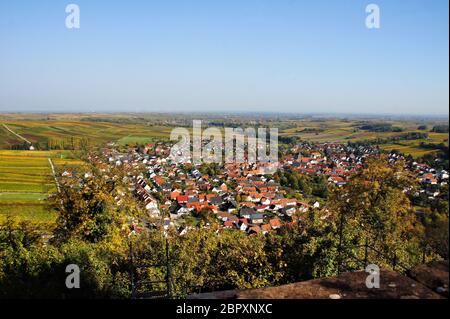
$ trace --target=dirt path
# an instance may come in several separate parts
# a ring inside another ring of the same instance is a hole
[[[2,124],[4,128],[17,137],[22,140],[31,145],[33,144],[28,140],[15,132],[10,129],[6,124]]]
[[[51,167],[53,177],[54,177],[58,192],[61,192],[60,187],[58,180],[56,176],[56,174],[53,162],[52,162],[51,158],[48,158],[49,163]]]

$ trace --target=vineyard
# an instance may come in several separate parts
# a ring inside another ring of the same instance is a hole
[[[12,131],[13,131],[29,141],[38,149],[43,150],[77,150],[92,146],[101,146],[109,142],[123,139],[127,141],[144,141],[151,138],[168,138],[170,135],[170,128],[166,126],[150,126],[142,124],[131,123],[117,123],[78,121],[68,121],[56,120],[48,121],[22,120],[4,121]],[[22,140],[2,126],[0,128],[0,149],[28,149],[29,146]]]
[[[49,161],[49,157],[56,166],[62,168],[68,166],[78,166],[82,164],[79,160],[71,159],[71,155],[68,151],[63,152],[53,151],[20,151],[0,150],[0,221],[5,219],[8,214],[12,215],[20,219],[24,219],[39,222],[53,222],[57,215],[46,207],[45,200],[50,194],[56,191],[56,187]]]

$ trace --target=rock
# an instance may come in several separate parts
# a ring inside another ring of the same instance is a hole
[[[417,296],[413,295],[408,295],[404,296],[401,296],[400,299],[421,299]]]
[[[441,293],[443,293],[447,290],[443,287],[437,287],[436,290],[436,292]]]
[[[448,291],[443,294],[438,294],[435,288],[430,288],[419,282],[415,281],[409,277],[391,270],[383,269],[381,273],[383,274],[382,279],[383,283],[379,289],[368,289],[365,284],[368,273],[363,271],[342,273],[334,277],[321,278],[288,284],[279,286],[245,290],[219,291],[188,296],[188,299],[401,299],[413,299],[417,297],[420,299],[444,299]],[[433,287],[444,287],[444,284],[438,284]]]
[[[435,292],[440,288],[448,288],[443,290],[439,289],[439,293],[445,297],[448,297],[449,272],[449,261],[435,261],[425,264],[419,265],[415,267],[409,271],[409,275],[411,278],[424,285]]]

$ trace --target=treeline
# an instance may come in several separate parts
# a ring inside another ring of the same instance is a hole
[[[421,148],[427,149],[431,149],[435,150],[435,149],[443,151],[448,153],[448,146],[444,143],[431,143],[421,142],[420,145]]]
[[[332,275],[336,272],[336,249],[335,224],[322,222],[317,216],[311,213],[302,227],[298,226],[275,233],[269,236],[249,236],[242,232],[234,230],[225,230],[218,235],[214,229],[198,228],[192,230],[182,237],[174,232],[170,236],[169,263],[174,297],[184,297],[190,293],[234,289],[257,288]],[[0,227],[0,298],[131,298],[130,275],[134,270],[134,265],[145,264],[166,265],[165,244],[161,230],[145,230],[129,237],[125,232],[122,237],[107,235],[102,240],[90,241],[71,236],[67,240],[52,244],[44,243],[39,233],[29,224],[9,221]],[[65,285],[66,276],[65,267],[75,263],[80,269],[81,289],[67,289]],[[165,281],[166,268],[149,269],[146,273],[135,274],[137,280]],[[146,288],[159,291],[165,288],[165,283]],[[134,264],[131,264],[130,246],[132,243]],[[312,232],[303,232],[305,226]],[[125,227],[129,234],[131,229]]]
[[[31,146],[32,145],[28,143],[24,141],[24,142],[16,144],[14,144],[10,146],[11,150],[29,150]],[[36,149],[40,149],[39,146],[37,147],[33,145]]]
[[[67,138],[58,138],[60,139],[53,138],[49,138],[47,142],[47,149],[50,150],[78,150],[87,149],[89,145],[89,139],[84,137],[69,137]]]
[[[296,136],[279,136],[278,139],[280,143],[286,144],[293,145],[297,144],[301,142],[301,138]]]
[[[373,123],[368,124],[364,124],[358,127],[359,129],[368,131],[373,132],[402,132],[403,130],[402,128],[393,126],[392,124],[388,123]]]
[[[432,128],[432,132],[439,133],[449,133],[449,125],[437,125]]]
[[[395,143],[406,140],[416,140],[425,139],[429,138],[427,133],[419,132],[408,132],[406,133],[400,134],[395,136],[383,138],[379,138],[354,142],[350,142],[347,144],[351,147],[365,146],[369,146]]]
[[[432,153],[426,154],[419,159],[420,162],[427,164],[431,167],[438,169],[442,169],[449,170],[449,148],[446,144],[442,143],[436,144],[438,143],[429,143],[421,142],[420,147],[425,149],[438,150]]]
[[[325,131],[324,129],[314,128],[306,128],[301,131],[303,133],[314,133],[318,134],[323,132]]]
[[[308,176],[300,173],[294,170],[285,170],[283,171],[278,171],[273,177],[275,181],[279,182],[282,186],[287,187],[292,190],[301,192],[304,196],[311,196],[311,195],[327,199],[329,191],[328,186],[328,182],[326,176],[322,175]]]
[[[148,121],[148,119],[141,117],[136,117],[131,116],[127,117],[85,117],[80,119],[80,121],[85,122],[101,123],[122,124],[146,124]]]

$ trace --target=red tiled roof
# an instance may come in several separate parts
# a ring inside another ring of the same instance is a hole
[[[160,186],[162,186],[165,182],[163,178],[159,176],[156,176],[153,178],[156,183]]]
[[[272,228],[279,227],[281,227],[281,223],[279,219],[275,218],[270,220],[269,219],[269,223]]]
[[[188,196],[186,195],[179,195],[178,197],[177,195],[177,200],[179,203],[182,202],[187,202],[188,200]]]
[[[232,227],[234,226],[234,222],[232,221],[227,220],[227,221],[224,222],[224,227]]]

